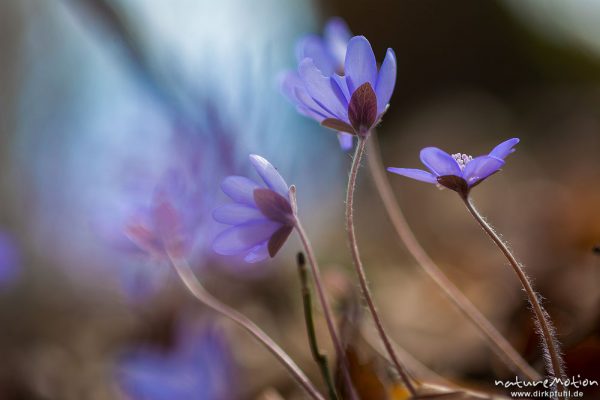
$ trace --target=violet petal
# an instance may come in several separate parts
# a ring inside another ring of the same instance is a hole
[[[402,168],[397,168],[391,167],[386,169],[393,173],[423,182],[435,184],[437,181],[436,177],[432,174],[430,172],[418,169]]]
[[[255,220],[264,219],[264,215],[256,208],[247,206],[242,204],[232,203],[234,204],[227,204],[217,208],[213,212],[213,218],[218,222],[231,225],[241,224]]]
[[[346,55],[348,43],[352,35],[351,32],[346,23],[342,18],[337,17],[333,17],[326,23],[324,30],[324,39],[326,44],[335,64],[337,72],[341,72],[344,68],[345,57]]]
[[[307,58],[302,61],[299,66],[299,74],[305,85],[307,92],[316,102],[333,116],[343,120],[347,120],[347,110],[340,101],[333,89],[331,79],[328,77],[323,76],[312,60]]]
[[[224,193],[236,202],[252,206],[254,206],[254,202],[253,191],[261,186],[246,177],[238,176],[229,176],[223,180],[221,187]]]
[[[256,263],[264,260],[269,257],[268,242],[270,241],[266,241],[252,248],[244,258],[244,261],[251,263]]]
[[[264,158],[257,155],[253,154],[249,157],[252,164],[265,183],[269,188],[283,196],[288,196],[289,187],[283,178],[272,164]]]
[[[249,250],[261,243],[267,240],[281,227],[280,223],[265,218],[264,220],[254,221],[244,224],[231,227],[220,233],[215,239],[213,243],[213,250],[217,253],[223,255],[236,255]]]
[[[479,156],[470,161],[465,167],[463,171],[463,177],[470,186],[488,177],[499,170],[505,163],[503,160],[490,156]]]
[[[363,36],[356,36],[349,40],[345,61],[345,74],[348,78],[348,86],[351,93],[365,83],[369,82],[373,88],[375,84],[377,76],[377,66],[375,57],[369,41]]]
[[[343,151],[348,151],[352,149],[353,145],[353,135],[343,132],[338,132],[337,136],[340,146]]]
[[[396,57],[394,52],[391,48],[386,51],[386,56],[379,71],[375,88],[375,92],[377,97],[377,105],[378,115],[384,112],[386,107],[390,100],[395,86],[397,69]]]
[[[489,156],[495,157],[499,159],[504,159],[510,154],[515,151],[514,146],[519,143],[520,139],[516,138],[512,138],[505,141],[496,146],[489,154]]]
[[[451,175],[462,176],[461,170],[455,159],[447,153],[440,149],[435,147],[428,147],[421,150],[420,154],[420,158],[423,164],[425,165],[437,176]]]
[[[323,75],[328,76],[332,75],[336,71],[336,66],[322,38],[316,35],[308,35],[301,39],[300,40],[296,48],[297,61],[299,62],[306,58],[312,59],[316,67],[320,70]]]

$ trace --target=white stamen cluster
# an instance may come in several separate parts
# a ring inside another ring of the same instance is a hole
[[[467,164],[471,161],[472,161],[473,157],[469,155],[460,153],[455,153],[457,154],[452,154],[452,156],[457,162],[461,170],[463,170]]]

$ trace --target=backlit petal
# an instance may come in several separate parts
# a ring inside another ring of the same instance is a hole
[[[266,241],[251,249],[247,255],[245,256],[244,261],[251,263],[256,263],[264,260],[269,258],[268,241]]]
[[[342,132],[338,132],[337,136],[340,146],[343,151],[348,151],[352,149],[353,145],[353,135],[346,133]]]
[[[398,168],[391,167],[386,169],[390,172],[423,182],[436,184],[437,182],[436,177],[432,174],[430,172],[418,169]]]
[[[299,62],[306,58],[312,59],[316,67],[320,70],[323,75],[328,76],[332,75],[336,69],[332,56],[329,52],[322,38],[316,35],[309,35],[299,40],[296,51],[298,62]]]
[[[455,159],[447,153],[440,149],[435,147],[428,147],[421,150],[420,157],[421,161],[437,176],[451,175],[462,176],[461,170]]]
[[[348,86],[351,93],[364,83],[369,82],[373,88],[375,86],[377,75],[377,69],[376,60],[370,44],[364,36],[355,36],[349,41],[345,61],[345,75],[348,80]]]
[[[255,220],[263,219],[266,217],[257,208],[248,206],[241,204],[228,204],[217,208],[213,212],[213,218],[218,222],[231,225],[243,224],[244,223]]]
[[[499,170],[505,163],[503,160],[495,157],[487,156],[482,156],[472,159],[465,167],[463,173],[463,177],[468,184],[470,186],[488,177]]]
[[[501,159],[503,159],[513,152],[515,151],[514,146],[519,143],[520,139],[516,138],[512,138],[501,143],[494,148],[488,155],[494,157]]]
[[[335,64],[335,69],[338,71],[343,70],[348,43],[352,35],[346,23],[342,18],[334,17],[329,20],[326,25],[324,31],[324,39],[330,53],[331,54]]]
[[[263,157],[254,154],[249,156],[252,164],[267,186],[274,191],[288,199],[288,193],[289,187],[283,178],[279,173],[276,168],[272,165]]]
[[[257,183],[245,177],[239,176],[229,176],[222,181],[221,187],[224,193],[236,202],[252,206],[254,206],[254,199],[253,194],[254,190],[260,187]]]
[[[213,243],[213,250],[217,253],[223,255],[236,255],[249,250],[261,243],[267,241],[281,226],[281,224],[267,219],[258,221],[254,221],[244,224],[231,227],[220,233],[215,239]]]
[[[335,84],[330,77],[326,77],[321,73],[312,60],[307,58],[302,61],[299,66],[299,74],[304,83],[308,94],[325,110],[338,119],[347,120],[347,108],[341,103],[337,93],[334,90],[333,84]]]
[[[392,49],[388,49],[383,63],[379,71],[375,88],[375,91],[377,96],[378,114],[380,114],[384,111],[386,106],[389,102],[394,89],[396,80],[397,64],[395,54]]]

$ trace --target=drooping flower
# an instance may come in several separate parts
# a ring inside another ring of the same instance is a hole
[[[213,243],[213,248],[218,254],[225,255],[246,254],[244,260],[250,263],[254,263],[276,255],[291,233],[295,225],[294,211],[290,200],[289,187],[277,170],[265,159],[257,155],[250,155],[250,161],[257,172],[264,182],[265,186],[261,186],[252,180],[241,176],[230,176],[223,181],[221,187],[224,193],[232,199],[235,203],[225,205],[214,210],[213,215],[215,221],[233,226],[218,234]]]
[[[369,42],[364,36],[354,36],[348,42],[344,59],[343,69],[334,63],[340,59],[343,39],[346,32],[337,21],[338,26],[328,27],[330,32],[321,42],[312,36],[300,43],[298,54],[303,57],[299,62],[298,71],[286,73],[282,83],[282,91],[296,106],[299,112],[318,121],[324,126],[341,132],[359,136],[366,136],[373,127],[378,124],[387,107],[395,85],[396,75],[396,58],[392,49],[388,49],[384,60],[379,71],[373,51]],[[341,143],[349,144],[347,139],[342,139]]]
[[[503,142],[495,147],[489,154],[475,157],[460,153],[450,155],[437,147],[428,147],[421,150],[420,157],[422,162],[431,172],[419,169],[397,168],[388,168],[388,171],[420,181],[441,185],[466,196],[472,188],[499,170],[505,163],[505,158],[515,151],[514,146],[519,143],[519,138],[513,138]]]
[[[127,351],[117,362],[117,378],[120,388],[130,400],[166,400],[179,399],[224,400],[236,397],[235,385],[231,383],[235,378],[233,358],[222,331],[213,326],[192,327],[188,324],[181,327],[173,350],[169,351],[148,347],[137,348]]]

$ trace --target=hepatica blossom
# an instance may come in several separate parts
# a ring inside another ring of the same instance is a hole
[[[13,237],[7,232],[0,230],[0,289],[13,283],[16,278],[19,274],[20,268],[20,253],[17,245]]]
[[[306,58],[312,59],[319,70],[326,76],[330,76],[337,72],[340,75],[344,75],[344,65],[348,43],[352,35],[347,25],[344,20],[338,17],[333,17],[326,23],[323,36],[315,35],[308,35],[298,41],[296,49],[296,55],[299,62]]]
[[[347,25],[343,19],[335,17],[326,22],[323,36],[311,34],[306,36],[298,41],[296,48],[296,55],[298,63],[307,58],[311,58],[319,70],[326,76],[330,76],[336,73],[340,75],[344,75],[344,65],[348,43],[352,35]],[[353,145],[352,135],[344,132],[338,132],[338,137],[342,150],[349,150]],[[284,94],[296,103],[294,99],[295,95],[289,92],[289,88],[284,84]],[[299,80],[298,73],[295,71],[287,73],[296,76],[286,77],[284,81],[291,79]],[[298,107],[298,111],[306,115],[310,116],[302,107]]]
[[[323,38],[309,36],[299,43],[298,50],[299,65],[297,72],[290,72],[285,75],[282,84],[282,90],[285,96],[294,103],[299,112],[318,121],[323,125],[342,133],[360,136],[366,136],[379,121],[386,110],[395,85],[396,75],[396,58],[392,49],[388,49],[382,67],[378,70],[374,53],[368,40],[363,36],[355,36],[348,40],[350,32],[342,21],[335,19],[328,24]],[[352,142],[347,135],[340,140],[342,147],[350,147]],[[340,60],[344,57],[343,66]],[[347,41],[347,46],[342,45]]]
[[[132,400],[172,400],[176,399],[221,400],[236,398],[235,385],[231,382],[235,378],[233,358],[223,334],[216,327],[206,326],[201,330],[183,326],[180,331],[173,350],[167,351],[155,348],[138,348],[129,351],[119,359],[117,367],[117,376],[120,389]]]
[[[403,168],[388,168],[388,171],[420,181],[441,185],[455,191],[464,196],[468,195],[470,189],[477,185],[500,169],[505,163],[505,158],[515,151],[514,146],[519,142],[519,138],[513,138],[503,142],[495,147],[489,154],[474,158],[466,154],[458,153],[451,155],[436,147],[428,147],[421,150],[420,156],[422,163],[431,171]]]
[[[224,193],[232,199],[235,203],[225,205],[214,210],[213,216],[216,221],[232,226],[219,234],[214,241],[213,248],[220,255],[234,255],[245,254],[244,261],[254,263],[275,256],[290,235],[295,225],[295,212],[290,201],[289,187],[277,170],[265,159],[257,155],[250,155],[250,161],[264,183],[263,187],[252,180],[241,176],[230,176],[223,181],[221,187]]]

